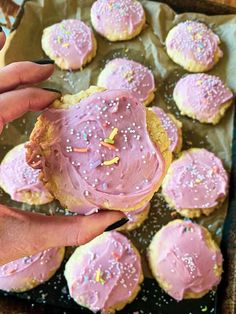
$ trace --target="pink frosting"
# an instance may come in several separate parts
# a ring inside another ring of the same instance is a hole
[[[138,285],[142,271],[140,258],[133,249],[129,240],[123,235],[115,231],[113,231],[106,234],[106,236],[103,240],[98,242],[95,238],[94,246],[90,243],[87,249],[85,245],[83,250],[76,260],[69,260],[66,266],[66,273],[70,274],[67,278],[70,294],[77,302],[85,305],[90,309],[95,312],[102,310],[102,313],[109,313],[109,308],[128,299],[134,292]]]
[[[205,74],[190,74],[180,79],[177,83],[174,90],[174,97],[178,97],[182,99],[181,100],[182,107],[189,111],[190,109],[197,119],[202,120],[207,120],[211,121],[218,113],[223,104],[233,98],[233,95],[229,88],[225,86],[219,77],[211,75]]]
[[[222,265],[222,261],[223,259],[220,250],[214,251],[208,247],[204,238],[204,231],[202,227],[189,221],[181,221],[174,224],[169,224],[161,229],[160,236],[154,247],[157,253],[157,259],[155,262],[156,269],[154,271],[161,280],[172,286],[168,289],[168,293],[177,300],[182,300],[185,292],[201,293],[202,292],[211,289],[219,283],[221,278],[215,274],[215,269],[216,265]]]
[[[76,19],[69,19],[53,25],[50,28],[50,34],[48,39],[50,48],[52,51],[55,58],[62,58],[66,63],[68,68],[73,70],[81,68],[86,60],[88,56],[93,50],[95,48],[93,42],[93,35],[92,31],[85,23],[80,20]]]
[[[136,28],[139,27],[145,17],[145,14],[142,5],[138,1],[130,0],[96,0],[92,6],[91,11],[91,17],[93,25],[97,32],[106,37],[106,35],[116,34],[116,36],[119,36],[121,40],[126,38],[124,38],[126,34],[131,35],[135,32]]]
[[[174,152],[178,145],[179,141],[179,133],[177,125],[173,122],[173,121],[161,108],[157,107],[153,107],[152,109],[156,114],[160,120],[168,136],[170,143],[170,147],[169,147],[171,152]]]
[[[153,75],[151,71],[143,65],[133,61],[122,58],[118,58],[109,62],[101,73],[98,82],[98,86],[101,81],[101,86],[102,86],[108,89],[123,89],[128,90],[138,99],[142,102],[146,101],[149,96],[155,89],[155,84]]]
[[[62,260],[62,255],[59,248],[51,248],[32,256],[22,258],[11,262],[4,265],[0,266],[0,289],[6,291],[10,291],[25,290],[31,283],[35,282],[42,283],[47,280],[51,277],[52,272],[59,268]]]
[[[50,202],[53,198],[51,194],[47,190],[39,179],[40,170],[33,169],[27,164],[26,160],[26,156],[25,143],[14,147],[10,152],[10,156],[7,156],[7,159],[3,161],[0,167],[0,182],[2,186],[7,193],[9,193],[12,199],[13,200],[21,202],[23,199],[23,194],[27,192],[35,193],[39,193],[39,200],[40,204],[44,204]]]
[[[69,209],[83,214],[99,208],[128,209],[138,204],[153,192],[163,174],[165,163],[159,149],[151,140],[148,133],[146,123],[146,111],[142,104],[135,99],[128,91],[112,90],[94,94],[68,109],[50,109],[44,112],[42,116],[55,128],[53,139],[47,143],[50,153],[45,163],[44,158],[38,159],[32,156],[30,162],[32,166],[37,165],[43,168],[46,179],[50,177],[52,173],[57,175],[60,180],[59,187],[61,193],[81,200],[82,204],[74,203]],[[118,128],[118,133],[114,139],[114,145],[110,145],[112,149],[103,146],[100,142],[109,137],[114,128]],[[111,160],[116,157],[120,158],[118,162],[111,165],[104,165],[104,161]],[[40,147],[31,142],[32,150],[36,154]],[[84,148],[89,151],[82,153],[73,151],[78,148]]]
[[[186,58],[193,60],[199,64],[211,67],[215,64],[215,59],[214,61],[215,54],[218,50],[222,56],[224,55],[218,46],[220,42],[218,35],[214,34],[212,30],[208,28],[205,24],[194,21],[186,21],[178,24],[175,28],[175,32],[171,39],[167,38],[166,45],[167,49],[174,49],[180,52]]]
[[[220,199],[224,198],[228,191],[228,176],[222,164],[221,160],[212,153],[204,149],[190,149],[192,150],[185,151],[181,157],[173,162],[168,170],[167,176],[163,183],[163,188],[162,190],[164,195],[171,199],[177,209],[211,208],[217,206]]]

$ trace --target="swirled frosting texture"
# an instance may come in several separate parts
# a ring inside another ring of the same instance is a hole
[[[144,10],[142,6],[138,1],[134,0],[96,0],[92,6],[91,11],[91,19],[93,26],[97,32],[111,40],[125,40],[131,38],[136,35],[137,29],[144,24],[145,20],[145,15]]]
[[[197,209],[214,208],[226,197],[228,190],[228,176],[222,164],[221,160],[212,153],[204,149],[190,149],[190,150],[183,152],[179,159],[175,160],[171,165],[163,182],[162,191],[166,199],[177,209]]]
[[[228,87],[226,87],[219,77],[212,75],[204,74],[190,74],[180,79],[177,83],[174,89],[174,98],[178,106],[183,113],[189,114],[199,120],[205,122],[212,122],[219,113],[222,107],[225,103],[233,98],[233,94]]]
[[[142,104],[135,99],[129,92],[116,90],[96,93],[67,109],[49,109],[42,114],[40,120],[45,125],[39,128],[37,136],[41,144],[45,135],[39,135],[50,127],[50,137],[41,145],[48,152],[46,158],[42,157],[41,164],[45,178],[51,181],[52,177],[56,178],[58,192],[56,196],[60,200],[62,194],[67,196],[66,206],[71,210],[82,213],[100,208],[120,209],[128,210],[132,207],[138,205],[142,206],[147,197],[151,199],[151,195],[158,186],[165,171],[165,163],[158,147],[154,145],[149,136],[146,123],[146,111]],[[109,138],[115,131],[114,144],[105,143]],[[35,146],[34,139],[31,139],[31,146]],[[37,152],[38,143],[37,147],[32,150]]]
[[[75,70],[76,69],[80,69],[87,61],[96,49],[96,44],[94,36],[92,30],[85,23],[78,19],[69,19],[53,25],[45,29],[42,39],[42,46],[44,50],[51,58],[56,59],[62,59],[64,64],[64,68]]]
[[[206,229],[194,223],[187,221],[176,220],[163,227],[156,235],[153,239],[149,249],[149,260],[155,256],[155,260],[152,260],[151,264],[153,273],[160,283],[168,285],[169,289],[165,289],[171,296],[177,300],[183,300],[185,293],[199,293],[206,292],[220,283],[221,268],[223,259],[220,250],[217,246],[212,244],[212,239]]]
[[[170,149],[173,153],[177,148],[179,143],[179,131],[178,127],[174,122],[161,108],[157,107],[153,107],[152,109],[156,114],[161,121],[162,124],[164,128],[167,133],[168,137],[170,141]]]
[[[105,233],[87,244],[77,249],[66,264],[65,275],[72,298],[78,303],[87,307],[91,310],[95,312],[100,310],[104,313],[110,313],[109,309],[114,307],[120,303],[126,303],[134,294],[136,295],[139,289],[139,284],[142,279],[142,271],[140,258],[138,254],[134,249],[129,240],[123,235],[115,231]]]
[[[98,80],[98,86],[104,87],[108,89],[122,89],[129,90],[132,94],[132,95],[138,99],[144,104],[155,90],[155,84],[153,75],[151,71],[143,65],[138,63],[134,61],[128,60],[124,58],[117,58],[107,63],[104,69],[100,74]]]
[[[11,262],[4,265],[0,266],[0,289],[6,291],[25,291],[31,289],[37,285],[42,283],[50,278],[54,272],[58,269],[62,261],[64,254],[64,248],[51,248],[32,256],[22,258]]]
[[[170,36],[168,35],[166,40],[166,44],[167,50],[174,50],[182,54],[184,58],[189,59],[200,64],[209,68],[213,67],[215,63],[215,55],[223,56],[222,52],[218,46],[220,44],[220,40],[218,36],[210,29],[204,24],[199,22],[193,21],[188,20],[180,23],[171,30]]]
[[[26,161],[26,154],[25,143],[17,146],[12,149],[5,157],[2,162],[0,166],[0,183],[3,189],[11,196],[12,200],[23,202],[42,204],[48,203],[53,200],[52,196],[42,183],[39,178],[40,170],[34,169],[29,166]]]

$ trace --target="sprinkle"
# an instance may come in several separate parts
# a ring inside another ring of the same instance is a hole
[[[109,136],[109,139],[113,140],[115,136],[116,136],[118,132],[118,128],[114,128]]]
[[[187,28],[187,30],[190,30],[188,31],[192,30],[192,26],[190,25],[188,25]]]
[[[83,136],[84,140],[87,140],[87,134],[84,132],[83,131]]]
[[[106,121],[104,124],[103,122],[103,127],[105,127],[105,129],[108,125],[108,123]]]
[[[201,183],[202,181],[202,180],[198,178],[194,181],[197,183]]]
[[[104,182],[102,185],[102,189],[105,190],[106,190],[108,186],[107,183]]]
[[[121,259],[120,258],[120,257],[116,252],[112,252],[112,256],[117,260]]]
[[[115,146],[108,143],[106,143],[102,141],[99,143],[103,146],[112,150],[115,150],[117,148]]]
[[[68,48],[70,44],[69,43],[65,43],[61,45],[63,46],[61,47]]]
[[[202,35],[199,33],[196,34],[196,39],[202,39]]]
[[[59,45],[62,41],[62,39],[59,35],[57,38],[57,42]]]
[[[96,279],[95,277],[96,282],[100,282],[102,284],[106,283],[105,282],[103,278],[102,277],[102,273],[100,269],[99,268],[96,272]]]
[[[103,140],[105,141],[103,142],[108,143],[113,145],[114,144],[114,140],[110,139],[111,138],[107,138]]]
[[[114,159],[104,161],[102,164],[103,165],[107,166],[111,165],[115,163],[118,163],[120,159],[120,158],[116,156],[117,157],[112,158]]]
[[[96,279],[95,277],[96,282],[99,282],[100,281],[101,271],[99,268],[96,272]]]
[[[206,312],[208,308],[206,305],[205,307],[201,308],[201,310],[202,312]]]
[[[197,80],[196,83],[199,87],[202,83],[202,80]]]
[[[88,152],[88,148],[73,148],[73,151],[79,153],[84,153]]]
[[[100,159],[99,159],[95,161],[90,164],[90,168],[93,169],[97,168],[100,164],[101,166],[101,162],[102,163]]]

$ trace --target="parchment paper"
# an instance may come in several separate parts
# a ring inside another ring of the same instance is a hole
[[[107,61],[117,57],[127,57],[148,66],[154,74],[157,88],[155,99],[151,106],[157,105],[174,114],[183,122],[184,149],[192,147],[204,147],[216,153],[223,161],[226,168],[230,173],[234,106],[229,109],[225,116],[217,126],[211,126],[199,123],[188,118],[181,117],[172,98],[172,91],[177,80],[186,72],[180,67],[172,62],[166,54],[164,42],[168,31],[176,24],[187,19],[202,21],[211,27],[220,37],[222,41],[221,47],[224,53],[224,57],[220,61],[209,73],[217,75],[236,93],[236,15],[210,17],[201,14],[189,13],[178,15],[166,5],[151,1],[142,1],[147,17],[146,27],[138,37],[129,41],[112,43],[95,33],[98,44],[98,52],[92,62],[81,71],[72,72],[56,69],[53,75],[43,86],[59,89],[64,93],[76,93],[81,90],[86,89],[92,84],[96,84],[97,78]],[[41,39],[43,28],[67,18],[78,18],[90,25],[90,11],[92,0],[71,0],[36,0],[25,3],[25,13],[12,38],[8,48],[5,53],[5,63],[8,64],[14,61],[38,59],[46,57],[41,48]],[[151,276],[146,263],[145,255],[146,249],[152,237],[161,226],[173,219],[173,211],[168,208],[158,192],[153,199],[149,218],[142,227],[128,234],[142,254],[145,276]],[[27,140],[34,125],[37,114],[30,113],[8,125],[0,138],[0,161],[6,152],[14,146]],[[196,220],[207,227],[219,244],[222,234],[222,228],[227,209],[227,201],[221,207],[208,217],[202,217]],[[65,212],[56,201],[47,206],[36,207],[14,202],[4,192],[0,190],[0,199],[2,203],[26,210],[46,212],[52,214]]]

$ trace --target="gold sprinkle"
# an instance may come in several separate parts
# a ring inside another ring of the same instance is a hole
[[[197,80],[196,83],[199,87],[201,85],[203,81],[201,80]]]
[[[105,143],[114,144],[114,140],[109,138],[108,138],[104,139],[104,141]]]
[[[196,39],[199,39],[197,40],[202,39],[202,35],[198,33],[196,35]]]
[[[120,159],[120,158],[116,156],[117,157],[112,158],[114,159],[109,160],[105,160],[102,164],[102,165],[107,166],[118,163]]]
[[[57,38],[57,43],[60,44],[61,44],[62,40],[62,39],[59,35]]]
[[[96,282],[100,282],[101,275],[101,271],[99,268],[96,272],[96,279],[95,277]]]
[[[109,139],[113,140],[118,133],[118,128],[114,128],[109,136]]]
[[[62,46],[62,47],[67,48],[71,45],[68,43],[64,43]]]

